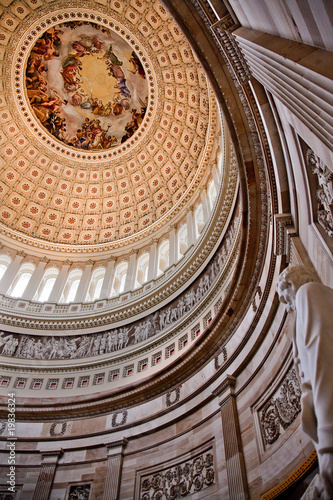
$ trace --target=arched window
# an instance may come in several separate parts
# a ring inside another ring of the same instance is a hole
[[[204,218],[203,207],[201,203],[196,207],[194,214],[195,224],[195,228],[196,238],[198,238],[204,226]]]
[[[207,191],[210,207],[211,211],[213,208],[216,200],[217,194],[217,192],[214,180],[212,178],[208,185],[208,189]]]
[[[149,258],[150,257],[148,252],[146,252],[139,256],[137,263],[137,267],[136,278],[134,288],[138,288],[146,282],[148,278]]]
[[[178,259],[180,259],[184,254],[188,248],[188,235],[187,224],[183,224],[178,231]]]
[[[128,262],[122,261],[124,262],[121,262],[116,266],[115,271],[113,283],[111,292],[111,296],[117,295],[123,292],[124,290],[126,278],[128,267]]]
[[[105,273],[106,271],[104,267],[101,267],[97,268],[93,271],[91,279],[86,298],[87,303],[89,301],[93,301],[99,299],[104,279]]]
[[[69,303],[74,301],[79,285],[82,275],[83,274],[81,269],[75,269],[69,272],[66,284],[63,290],[61,297],[60,302]]]
[[[51,267],[46,270],[39,286],[35,295],[34,300],[41,302],[46,302],[49,298],[51,292],[55,283],[57,277],[59,273],[59,269],[55,267]]]
[[[169,264],[169,240],[165,240],[159,245],[158,252],[158,259],[157,272],[157,276],[159,276],[164,273],[164,271],[168,268]]]
[[[17,298],[22,297],[23,294],[28,284],[35,269],[35,264],[28,262],[30,263],[24,263],[20,268],[14,280],[7,293],[11,296]]]
[[[6,255],[1,255],[0,258],[0,279],[2,278],[4,274],[12,260],[10,256]]]

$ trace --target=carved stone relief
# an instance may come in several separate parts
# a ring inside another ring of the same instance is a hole
[[[0,354],[4,356],[29,359],[51,360],[60,359],[71,359],[89,357],[112,353],[120,350],[130,345],[135,345],[148,339],[167,328],[180,319],[198,304],[209,291],[213,283],[223,269],[230,250],[237,235],[238,218],[236,217],[230,227],[220,247],[202,275],[180,297],[167,306],[141,320],[128,325],[96,334],[67,337],[63,336],[58,337],[22,335],[4,332],[0,332]]]
[[[141,477],[139,500],[145,500],[158,499],[163,500],[181,498],[203,490],[214,484],[215,480],[214,457],[210,450],[200,454],[195,457],[163,470]]]
[[[274,394],[266,403],[259,412],[260,426],[263,440],[266,447],[274,443],[280,436],[292,423],[300,412],[301,410],[301,388],[297,377],[295,368],[291,368]]]
[[[0,500],[15,500],[15,495],[17,494],[10,493],[7,491],[8,492],[0,491]]]
[[[308,148],[306,155],[306,162],[307,166],[314,176],[316,176],[316,186],[317,214],[317,218],[318,222],[323,228],[328,235],[328,236],[333,237],[333,173],[314,152],[312,149]]]
[[[180,400],[180,387],[177,387],[174,391],[168,392],[166,396],[166,406],[169,407],[176,403]]]
[[[114,413],[113,412],[111,425],[113,428],[116,427],[121,426],[126,424],[127,420],[128,414],[127,410],[122,410]]]
[[[57,436],[62,436],[65,434],[67,427],[67,422],[53,422],[50,429],[50,435],[54,437]]]
[[[71,485],[69,489],[67,500],[89,500],[90,492],[91,488],[91,484],[82,484],[78,485]]]

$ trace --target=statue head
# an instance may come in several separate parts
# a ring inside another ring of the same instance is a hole
[[[306,283],[315,281],[315,277],[305,266],[301,265],[295,266],[290,266],[283,271],[279,276],[277,283],[277,292],[279,296],[279,300],[287,306],[287,311],[295,310],[295,302],[296,294],[298,290],[302,285]]]

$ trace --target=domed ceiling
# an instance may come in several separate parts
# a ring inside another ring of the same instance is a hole
[[[40,0],[31,0],[25,4],[15,3],[4,17],[0,29],[0,55],[4,60],[4,84],[0,93],[1,153],[0,209],[1,233],[14,239],[52,250],[77,250],[85,246],[107,249],[119,247],[152,233],[173,220],[182,208],[192,200],[201,181],[209,168],[209,153],[218,131],[216,104],[202,68],[178,27],[160,3],[137,0],[111,2],[111,9],[106,10],[99,4],[78,2],[49,4]]]

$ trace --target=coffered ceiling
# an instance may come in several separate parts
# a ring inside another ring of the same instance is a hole
[[[101,3],[59,2],[52,4],[42,0],[32,0],[25,2],[8,2],[0,27],[0,54],[3,78],[0,94],[0,154],[1,158],[0,203],[0,231],[15,239],[50,249],[59,248],[75,249],[79,246],[113,248],[132,243],[170,223],[186,205],[194,202],[198,187],[212,166],[211,150],[219,131],[216,102],[204,72],[179,28],[160,2],[133,0],[111,1],[111,9],[106,10]]]

